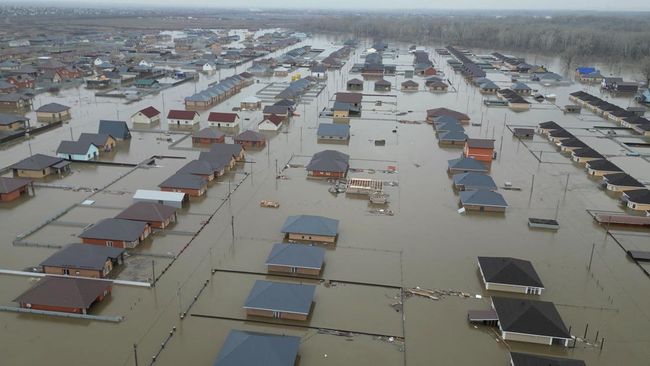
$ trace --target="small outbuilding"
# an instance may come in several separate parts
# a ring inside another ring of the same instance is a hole
[[[358,78],[354,78],[352,79],[347,81],[346,86],[347,90],[352,91],[362,91],[363,89],[363,80],[357,79]]]
[[[512,133],[513,131],[513,136],[520,139],[532,139],[534,136],[535,130],[531,128],[513,128]]]
[[[314,285],[287,283],[262,280],[257,280],[254,285],[245,301],[243,308],[245,309],[247,316],[253,316],[303,321],[307,320],[311,312],[313,304],[316,286]]]
[[[0,202],[8,202],[16,200],[23,195],[29,195],[29,187],[32,186],[32,192],[33,190],[33,183],[31,179],[20,178],[0,177]]]
[[[188,197],[187,195],[181,192],[170,192],[151,190],[137,189],[133,197],[133,202],[152,202],[162,204],[176,208],[182,208],[184,202],[187,201]]]

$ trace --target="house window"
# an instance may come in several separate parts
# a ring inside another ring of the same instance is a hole
[[[114,243],[113,241],[106,241],[106,245],[109,247],[113,247]]]

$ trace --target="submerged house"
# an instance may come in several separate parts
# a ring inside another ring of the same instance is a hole
[[[524,353],[510,352],[510,365],[513,366],[586,366],[585,362],[581,360],[562,358],[553,357],[542,355],[528,354]]]
[[[149,202],[135,202],[116,216],[115,218],[127,220],[145,222],[154,228],[163,229],[177,221],[176,208],[159,203]]]
[[[453,174],[461,173],[474,172],[487,173],[489,169],[485,164],[481,162],[471,158],[462,157],[459,158],[448,160],[448,173]]]
[[[287,236],[289,240],[317,242],[324,243],[335,243],[338,236],[338,232],[339,220],[329,218],[321,216],[309,215],[298,215],[296,216],[289,216],[282,227],[281,232]]]
[[[502,195],[498,192],[486,190],[473,190],[469,191],[460,191],[460,205],[467,210],[478,211],[501,212],[505,212],[508,205]]]
[[[266,264],[268,272],[288,273],[292,274],[316,276],[320,275],[324,263],[325,249],[321,247],[298,244],[292,244],[278,243],[273,245],[271,251],[266,260]]]
[[[157,109],[152,106],[149,106],[135,113],[131,117],[131,122],[134,124],[139,124],[154,125],[160,123],[160,117],[161,113]]]
[[[391,90],[391,86],[392,84],[388,81],[384,79],[380,79],[374,83],[374,90],[377,91],[389,91]]]
[[[263,131],[277,131],[282,127],[284,119],[284,118],[281,117],[273,114],[269,116],[264,118],[258,125],[258,130]]]
[[[196,175],[184,173],[175,173],[157,186],[163,191],[172,192],[180,192],[192,197],[198,197],[202,196],[207,192],[208,180],[202,177]]]
[[[76,243],[67,245],[40,263],[43,273],[58,275],[67,275],[81,277],[102,278],[106,278],[117,264],[123,264],[125,250],[122,248],[102,247],[104,246],[81,244]]]
[[[234,113],[220,112],[211,112],[208,117],[208,123],[210,127],[216,127],[231,128],[236,127],[239,123],[240,118],[239,118],[238,114]]]
[[[442,107],[443,108],[439,108],[431,109],[427,110],[427,115],[426,119],[428,123],[433,123],[436,118],[444,116],[449,116],[454,118],[462,124],[469,124],[470,120],[469,116],[463,113],[446,108]]]
[[[233,138],[234,142],[240,145],[245,149],[260,149],[266,146],[266,137],[262,134],[258,132],[251,130],[246,130]]]
[[[572,151],[571,156],[572,160],[579,163],[586,163],[590,161],[597,160],[605,159],[605,157],[593,149],[588,147],[583,147],[585,148],[580,148]]]
[[[615,173],[613,174],[607,174],[603,176],[602,186],[610,191],[619,192],[642,189],[646,186],[631,176],[625,173]]]
[[[311,312],[316,286],[314,285],[287,283],[262,280],[257,280],[254,285],[245,301],[243,308],[245,309],[247,316],[255,316],[281,319],[298,320],[303,321],[307,320]]]
[[[168,124],[170,128],[186,129],[192,129],[200,123],[200,117],[199,113],[195,111],[179,110],[170,110],[167,116]]]
[[[61,141],[56,151],[57,156],[63,159],[74,161],[89,161],[98,157],[99,155],[99,149],[96,145],[91,142],[87,141],[83,141]]]
[[[559,345],[567,347],[572,338],[554,304],[549,302],[525,299],[497,297],[492,297],[492,307],[496,311],[498,319],[498,324],[502,338],[506,341],[515,341],[551,345]]]
[[[333,150],[324,150],[313,155],[311,161],[305,166],[309,177],[345,178],[349,169],[349,155]]]
[[[194,133],[192,137],[192,142],[195,144],[201,144],[208,145],[216,143],[225,143],[225,134],[219,131],[209,127],[200,130]]]
[[[586,168],[589,175],[596,176],[601,176],[609,174],[619,173],[623,172],[623,170],[610,161],[605,159],[601,159],[599,160],[593,160],[586,163]]]
[[[81,133],[78,139],[79,142],[88,143],[92,144],[98,147],[99,150],[105,152],[109,152],[113,150],[116,146],[117,141],[114,137],[108,134],[96,133]]]
[[[468,137],[462,128],[458,130],[439,130],[438,135],[437,133],[438,140],[441,145],[462,146],[463,147]]]
[[[86,314],[93,304],[100,302],[111,293],[112,287],[112,281],[67,277],[60,277],[46,276],[41,279],[34,285],[14,300],[23,308],[37,310],[60,312],[79,314]]]
[[[478,257],[478,267],[486,290],[510,292],[525,294],[541,295],[544,287],[538,275],[530,261],[508,257]]]
[[[320,123],[318,127],[317,134],[317,138],[320,140],[345,141],[349,140],[350,136],[350,126],[346,124],[326,123]]]
[[[70,107],[61,104],[55,103],[48,103],[35,110],[38,123],[39,122],[60,122],[68,120],[71,118]]]
[[[220,351],[212,366],[296,366],[299,361],[298,351],[300,346],[301,341],[301,337],[273,334],[236,330],[231,330],[228,335]]]
[[[29,195],[29,187],[32,186],[32,192],[33,190],[33,184],[32,180],[28,179],[20,178],[0,177],[0,202],[8,202],[16,200],[23,195]]]
[[[29,119],[22,116],[11,114],[0,113],[0,131],[12,131],[21,130],[25,129]]]
[[[151,232],[151,228],[149,224],[145,222],[134,221],[121,219],[109,218],[100,221],[84,230],[79,236],[84,244],[89,244],[121,248],[133,248],[147,238]]]
[[[352,79],[347,81],[346,86],[347,90],[361,91],[363,90],[363,81],[359,79],[355,78]]]
[[[639,189],[637,190],[630,190],[623,192],[621,198],[621,202],[627,206],[630,209],[637,211],[650,211],[650,190],[646,189]]]
[[[495,191],[497,190],[497,186],[493,179],[488,175],[483,173],[473,172],[464,173],[454,174],[452,178],[453,182],[455,188],[460,191],[479,190],[486,190]]]
[[[493,160],[494,154],[494,140],[490,139],[486,139],[468,138],[464,146],[463,155],[468,158],[472,158],[476,160],[489,163]]]
[[[36,154],[32,156],[24,159],[10,166],[15,177],[34,178],[43,178],[52,174],[62,174],[70,171],[70,162],[58,157],[54,157],[41,154]]]
[[[131,138],[131,134],[126,122],[125,121],[105,120],[100,120],[99,124],[99,128],[98,132],[102,134],[106,134],[110,135],[119,140],[126,140]]]

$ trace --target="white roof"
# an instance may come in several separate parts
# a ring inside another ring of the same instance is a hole
[[[241,100],[245,103],[256,103],[261,101],[262,100],[254,96],[249,96]]]
[[[168,192],[164,191],[148,190],[138,189],[132,198],[135,200],[139,199],[142,200],[148,200],[169,201],[173,201],[182,202],[184,198],[185,194],[180,192]]]

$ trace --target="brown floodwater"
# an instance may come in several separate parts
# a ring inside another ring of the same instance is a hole
[[[553,87],[530,83],[533,88],[558,95],[556,104],[534,102],[531,111],[517,113],[505,108],[485,108],[477,89],[452,72],[430,46],[430,53],[456,90],[442,95],[427,92],[403,93],[396,89],[404,75],[385,77],[394,84],[390,96],[366,97],[366,101],[383,100],[382,107],[365,101],[362,119],[351,119],[351,139],[348,145],[317,143],[316,126],[329,118],[319,118],[317,111],[327,106],[336,91],[344,89],[353,62],[360,62],[361,46],[342,70],[330,71],[325,90],[298,108],[299,115],[275,134],[269,134],[269,147],[248,153],[249,161],[210,186],[206,197],[195,199],[179,212],[179,222],[168,232],[157,233],[136,249],[117,273],[117,278],[144,281],[150,279],[152,260],[160,278],[154,289],[116,285],[110,298],[91,310],[93,314],[125,316],[125,321],[117,324],[0,312],[2,365],[31,365],[46,361],[51,365],[135,365],[133,344],[137,344],[139,365],[149,364],[175,326],[174,334],[158,356],[156,365],[211,365],[230,329],[245,329],[301,336],[301,365],[506,365],[509,350],[585,359],[590,366],[649,364],[650,280],[596,224],[586,210],[622,211],[615,198],[604,193],[594,179],[540,136],[525,142],[514,139],[507,126],[535,126],[542,121],[555,120],[644,182],[650,180],[650,165],[644,157],[627,157],[617,141],[630,135],[607,139],[603,133],[587,131],[594,126],[615,126],[593,114],[564,115],[557,106],[569,104],[568,93],[583,89],[599,95],[597,88],[574,84]],[[55,216],[56,220],[23,238],[27,242],[58,245],[74,242],[85,225],[113,215],[129,205],[136,189],[158,189],[156,185],[186,163],[184,159],[158,159],[156,167],[137,168],[72,164],[73,173],[61,179],[49,179],[36,189],[36,195],[0,207],[0,268],[18,270],[35,266],[54,252],[52,248],[13,246],[11,241]],[[280,229],[287,215],[318,214],[341,220],[338,246],[327,251],[323,278],[386,285],[382,287],[355,284],[317,285],[314,310],[307,324],[311,327],[337,329],[405,338],[405,342],[367,335],[339,336],[308,329],[193,316],[189,314],[240,319],[246,316],[241,307],[254,281],[265,275],[229,273],[213,269],[264,273],[264,261],[273,243],[282,241]],[[582,338],[588,323],[587,338],[593,343],[596,333],[605,338],[603,350],[581,341],[572,349],[496,341],[493,332],[467,324],[467,310],[488,308],[490,295],[482,289],[475,259],[478,255],[511,256],[532,260],[547,289],[540,299],[554,302],[573,334]],[[522,191],[501,191],[510,206],[505,214],[458,214],[458,197],[446,172],[447,160],[460,156],[460,149],[440,147],[428,124],[399,124],[396,120],[424,121],[427,108],[446,107],[465,112],[483,125],[466,127],[469,136],[495,138],[498,154],[490,173],[500,187],[508,180]],[[36,98],[35,107],[54,101],[73,106],[71,123],[29,140],[33,153],[54,154],[59,141],[97,130],[98,119],[124,119],[147,105],[181,109],[183,98],[195,92],[194,83],[186,83],[129,105],[118,99],[98,98],[84,88],[64,90],[57,95],[43,94]],[[372,214],[367,201],[329,193],[327,182],[308,180],[302,167],[285,169],[287,179],[275,180],[276,164],[305,164],[313,153],[331,148],[350,154],[352,168],[376,170],[350,173],[354,177],[368,177],[398,182],[387,190],[394,217]],[[171,148],[167,138],[177,142],[184,134],[135,131],[131,141],[119,143],[116,152],[102,159],[136,164],[153,155],[197,158],[187,138]],[[471,298],[446,297],[438,301],[414,297],[404,300],[404,315],[390,307],[400,299],[395,286],[458,290],[472,294]],[[32,278],[0,275],[0,304],[14,306],[13,299],[35,282]],[[289,78],[264,78],[211,110],[228,111],[272,82],[284,82]],[[647,233],[615,231],[614,235],[625,248],[650,249]],[[29,155],[28,143],[23,141],[2,149],[0,166],[6,166]],[[556,216],[562,227],[557,233],[528,229],[527,218]],[[315,36],[304,43],[327,49],[321,57],[338,48],[331,37]],[[385,61],[404,69],[412,63],[405,44],[393,44],[402,48],[398,58]],[[254,128],[261,119],[261,112],[242,112],[242,129]],[[555,57],[536,56],[536,62],[559,68],[562,63]],[[508,85],[509,77],[495,70],[487,74],[500,85]],[[261,208],[258,201],[265,199],[281,202],[278,209]],[[196,85],[198,91],[220,76],[202,76]],[[607,97],[621,106],[630,105],[630,97]],[[187,316],[179,319],[208,280]],[[397,166],[397,174],[380,173],[390,165]],[[370,81],[365,82],[364,93],[375,94]],[[591,271],[587,269],[593,243],[595,249]],[[386,139],[386,146],[375,146],[374,139]],[[78,206],[86,198],[96,202],[90,206]],[[99,192],[64,187],[99,188]],[[206,126],[207,112],[202,112],[202,126]],[[222,70],[222,79],[235,70]],[[227,200],[229,187],[236,190]],[[422,86],[425,79],[414,77]]]

